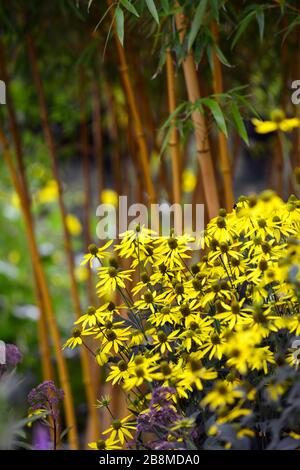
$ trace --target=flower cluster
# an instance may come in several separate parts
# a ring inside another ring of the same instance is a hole
[[[45,411],[54,419],[57,419],[59,411],[59,402],[63,400],[64,396],[63,390],[56,387],[53,381],[49,380],[43,382],[36,387],[32,389],[28,395],[28,401],[30,408],[32,414],[33,414]]]
[[[300,313],[299,309],[300,289],[300,201],[292,195],[286,203],[270,190],[258,196],[241,197],[230,214],[221,208],[218,216],[210,221],[202,237],[202,246],[192,251],[189,244],[193,240],[188,235],[176,236],[173,230],[168,237],[157,236],[149,230],[139,226],[125,233],[109,253],[95,247],[86,258],[98,260],[98,289],[101,305],[90,307],[77,322],[73,335],[67,342],[68,347],[84,346],[86,337],[92,338],[95,344],[94,355],[99,365],[104,368],[107,382],[120,385],[127,395],[131,414],[122,420],[114,420],[100,444],[92,443],[90,447],[104,449],[117,448],[120,438],[124,441],[133,438],[135,448],[268,448],[285,448],[281,440],[288,439],[288,448],[300,446],[300,426],[297,420],[286,422],[281,415],[284,406],[300,397],[300,388],[297,376],[298,360],[292,342],[300,332]],[[276,436],[272,425],[277,420]]]

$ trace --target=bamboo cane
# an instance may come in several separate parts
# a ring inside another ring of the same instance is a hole
[[[121,196],[121,178],[122,170],[121,163],[122,165],[121,159],[120,142],[118,138],[118,122],[117,118],[116,105],[111,86],[107,79],[105,82],[106,99],[107,99],[106,103],[108,110],[108,114],[110,118],[110,122],[109,129],[110,139],[112,144],[113,166],[114,179],[116,192]]]
[[[8,168],[15,190],[19,197],[27,234],[30,253],[34,264],[38,281],[44,301],[45,309],[47,320],[52,338],[57,361],[60,380],[61,385],[64,390],[65,394],[64,404],[66,417],[66,423],[69,428],[69,441],[71,448],[78,449],[78,439],[73,400],[70,384],[68,371],[65,359],[62,353],[60,334],[57,325],[46,278],[42,266],[35,237],[30,220],[29,211],[23,196],[22,187],[15,168],[11,155],[8,142],[1,129],[0,131],[0,140],[2,144],[4,160]]]
[[[200,165],[204,191],[209,217],[212,218],[218,214],[219,202],[216,179],[213,167],[211,154],[208,143],[206,123],[202,114],[196,110],[192,115],[195,131],[196,146]],[[198,80],[192,51],[190,51],[183,61],[183,68],[184,74],[188,97],[190,102],[194,103],[201,98]],[[184,41],[186,27],[185,22],[185,17],[182,11],[175,14],[176,25],[181,43]],[[178,2],[175,2],[176,6],[179,7]]]
[[[220,165],[223,178],[225,201],[226,210],[230,211],[232,210],[234,201],[232,183],[232,179],[230,159],[226,136],[219,129],[218,134],[218,139],[220,159]],[[218,58],[215,47],[213,48],[212,55],[213,59],[214,79],[214,93],[219,94],[223,93],[223,80],[222,73],[221,64]],[[216,45],[218,44],[218,29],[217,25],[214,20],[211,25],[211,29]]]
[[[169,144],[172,161],[173,202],[179,204],[181,203],[181,196],[180,159],[180,152],[178,134],[174,121],[170,124],[172,126],[169,140],[168,144]],[[174,69],[171,51],[170,49],[167,49],[166,62],[167,79],[168,95],[168,99],[169,113],[170,115],[175,112],[176,106],[175,84],[174,77]]]
[[[58,200],[63,230],[64,244],[71,287],[71,295],[77,319],[81,314],[81,308],[79,295],[75,275],[75,267],[71,239],[66,220],[66,212],[63,197],[63,191],[58,169],[57,154],[56,148],[49,121],[48,112],[42,81],[38,67],[35,46],[32,38],[28,33],[27,38],[27,44],[31,69],[37,92],[40,109],[40,113],[43,130],[51,161],[53,176],[57,183],[58,189]],[[88,351],[81,347],[81,357],[85,387],[89,412],[93,420],[93,430],[94,436],[96,436],[98,427],[98,417],[96,407],[95,409],[96,396],[91,375]]]
[[[84,241],[86,248],[92,243],[90,228],[90,203],[92,195],[90,176],[90,159],[89,152],[88,131],[86,119],[84,88],[84,81],[83,70],[80,71],[79,90],[80,122],[80,143],[82,158],[83,181],[84,193],[83,215],[84,223]],[[88,276],[87,283],[89,303],[92,305],[94,304],[94,290],[92,272],[91,268],[88,265]]]
[[[134,125],[137,142],[139,149],[139,163],[141,167],[146,190],[148,194],[148,202],[151,204],[156,202],[156,191],[155,191],[151,176],[151,169],[149,163],[149,156],[141,119],[138,109],[136,98],[129,74],[127,61],[124,50],[119,40],[116,30],[116,26],[113,9],[111,7],[110,12],[112,17],[114,33],[114,37],[119,60],[120,68],[119,66],[126,97]],[[108,5],[112,6],[112,0],[107,0]]]
[[[93,120],[93,131],[94,149],[98,180],[98,199],[101,203],[101,192],[104,188],[104,182],[103,147],[102,136],[101,113],[101,103],[100,99],[99,86],[95,77],[92,81],[92,88]]]
[[[6,62],[4,49],[2,41],[0,39],[0,72],[6,84],[6,102],[8,113],[9,125],[14,144],[15,149],[18,172],[22,189],[22,196],[27,205],[30,218],[30,222],[33,232],[33,219],[30,208],[30,199],[24,164],[23,151],[20,134],[12,99],[10,93],[10,79],[7,72]],[[37,305],[40,313],[38,321],[38,330],[39,346],[42,363],[42,375],[45,380],[54,380],[54,373],[53,366],[51,362],[51,355],[47,330],[47,326],[45,317],[43,297],[42,297],[34,265],[32,264],[34,280],[34,293]]]

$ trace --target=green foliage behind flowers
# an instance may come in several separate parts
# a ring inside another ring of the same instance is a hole
[[[188,235],[164,237],[157,237],[149,229],[138,227],[122,235],[121,240],[105,258],[95,256],[98,267],[98,288],[102,306],[89,309],[76,323],[75,335],[66,342],[71,347],[84,346],[87,338],[93,338],[96,361],[106,370],[106,381],[121,385],[128,397],[128,416],[113,419],[111,426],[100,439],[101,450],[133,438],[131,445],[135,448],[244,448],[295,448],[300,446],[300,388],[297,350],[293,348],[295,337],[300,334],[299,290],[300,238],[300,202],[294,195],[285,203],[274,192],[266,191],[259,196],[241,197],[231,214],[222,209],[218,216],[210,221],[202,237],[202,248],[193,252],[189,246],[191,239]],[[97,448],[97,443],[91,443],[92,448]]]

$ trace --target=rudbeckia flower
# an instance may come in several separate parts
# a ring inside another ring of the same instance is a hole
[[[98,439],[100,440],[94,442],[90,442],[88,445],[91,449],[96,450],[113,450],[122,449],[122,447],[119,442],[119,441],[110,436],[109,438],[105,439]]]
[[[296,118],[286,118],[285,114],[281,109],[276,109],[271,112],[271,117],[270,115],[271,120],[263,121],[256,118],[251,119],[253,124],[254,124],[256,132],[260,134],[265,134],[270,133],[276,131],[289,132],[296,128],[300,127],[300,119]]]

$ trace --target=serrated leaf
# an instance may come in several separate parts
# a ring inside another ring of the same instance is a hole
[[[115,13],[116,25],[116,29],[118,37],[123,47],[124,39],[124,14],[121,8],[118,6],[116,9]]]
[[[156,7],[156,6],[153,0],[146,0],[146,3],[149,11],[153,17],[155,21],[159,24],[159,20],[158,13]]]
[[[209,108],[220,130],[227,136],[228,136],[226,123],[224,117],[223,113],[220,106],[217,101],[211,98],[205,98],[200,101],[204,104]]]
[[[188,50],[190,50],[195,40],[202,23],[203,17],[205,13],[207,5],[207,0],[200,0],[197,8],[196,11],[194,19],[192,23],[191,30],[189,34],[188,43]]]
[[[120,0],[120,2],[126,10],[133,14],[137,17],[139,17],[139,15],[137,11],[130,1],[128,0]]]
[[[246,129],[239,110],[238,107],[234,101],[231,104],[231,113],[234,123],[239,134],[248,146],[249,145],[249,141]]]

